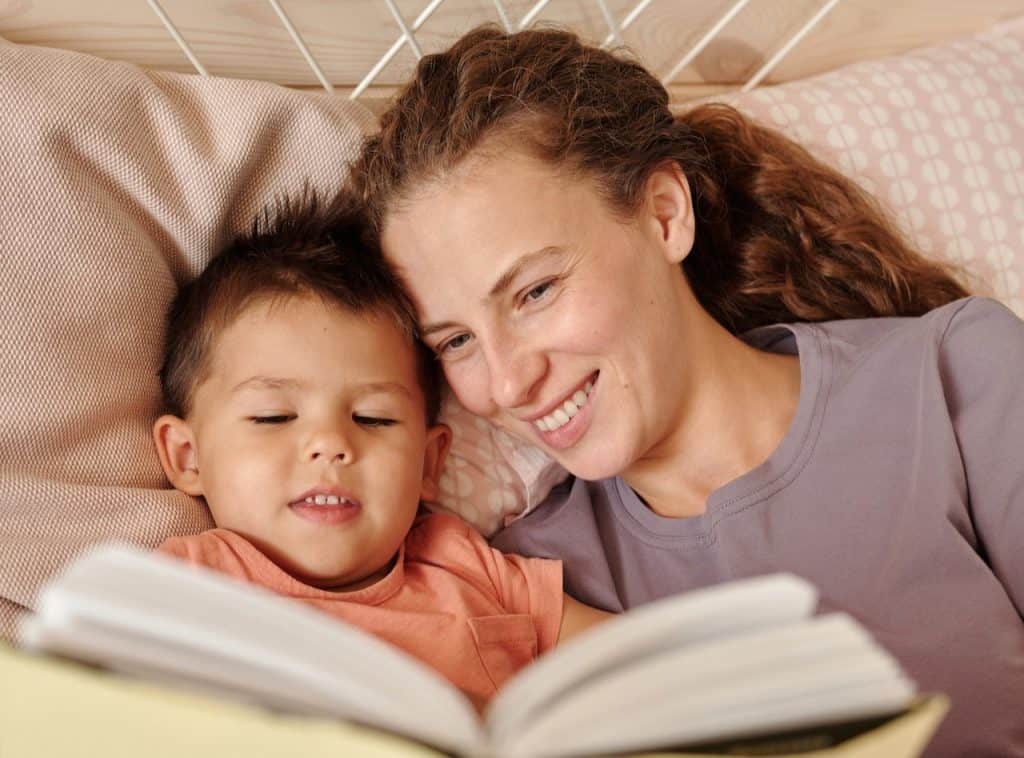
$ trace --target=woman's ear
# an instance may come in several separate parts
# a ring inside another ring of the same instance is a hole
[[[185,420],[173,415],[163,415],[154,422],[152,433],[160,463],[168,479],[175,488],[189,495],[198,496],[204,495],[198,468],[197,455],[194,434],[190,426]]]
[[[429,428],[427,432],[420,500],[426,502],[437,503],[440,496],[440,477],[452,440],[452,433],[450,428],[443,424],[439,424]]]
[[[688,180],[676,161],[668,161],[657,168],[648,179],[646,186],[646,206],[649,217],[655,224],[668,261],[677,264],[683,261],[692,249],[695,231],[695,221]]]

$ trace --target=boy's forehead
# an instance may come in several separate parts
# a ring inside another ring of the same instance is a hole
[[[391,313],[371,311],[355,312],[341,305],[317,297],[293,296],[286,298],[265,298],[250,304],[211,336],[209,373],[227,382],[232,392],[248,389],[275,389],[300,391],[329,381],[333,377],[362,394],[394,394],[417,398],[422,396],[417,361],[416,344]]]

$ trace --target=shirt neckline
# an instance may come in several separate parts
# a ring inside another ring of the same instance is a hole
[[[641,540],[657,545],[678,547],[680,538],[698,545],[713,543],[715,527],[721,520],[766,500],[786,487],[797,477],[810,458],[819,432],[831,381],[832,357],[826,336],[816,325],[798,323],[766,326],[741,335],[744,340],[758,349],[793,354],[788,345],[794,343],[800,364],[801,382],[797,408],[789,428],[774,452],[761,464],[715,490],[708,498],[706,512],[698,516],[683,518],[664,517],[652,512],[620,476],[613,479],[611,511],[624,527]]]
[[[386,575],[369,586],[349,591],[335,591],[319,588],[302,581],[284,570],[244,537],[234,532],[219,529],[213,531],[225,531],[244,544],[251,552],[250,560],[257,562],[258,574],[269,575],[274,586],[283,588],[288,597],[299,599],[330,601],[356,602],[362,605],[379,605],[400,590],[405,580],[404,564],[405,554],[405,542],[401,544],[393,565]]]

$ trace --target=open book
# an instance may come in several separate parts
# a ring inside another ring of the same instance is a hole
[[[787,573],[751,579],[684,594],[646,605],[594,628],[550,652],[514,677],[492,702],[483,720],[460,692],[419,661],[360,630],[297,602],[158,554],[112,544],[84,555],[44,590],[37,613],[21,631],[26,647],[72,657],[131,675],[213,691],[285,711],[344,719],[393,732],[456,754],[549,758],[713,743],[768,736],[800,735],[809,728],[867,729],[908,708],[916,689],[893,659],[851,618],[841,613],[812,617],[817,593],[807,582]]]

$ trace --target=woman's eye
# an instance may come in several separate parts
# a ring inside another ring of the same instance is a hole
[[[252,416],[249,420],[256,424],[283,424],[295,418],[293,415],[266,415],[264,416]]]
[[[535,302],[543,298],[548,292],[554,284],[554,280],[548,280],[537,285],[526,291],[522,299],[526,303],[530,303]]]
[[[448,352],[458,350],[465,346],[471,336],[467,333],[460,333],[442,343],[436,350],[438,355],[442,355]]]
[[[398,423],[395,419],[358,415],[359,414],[353,416],[353,420],[360,425],[371,427],[385,427],[392,426]]]

